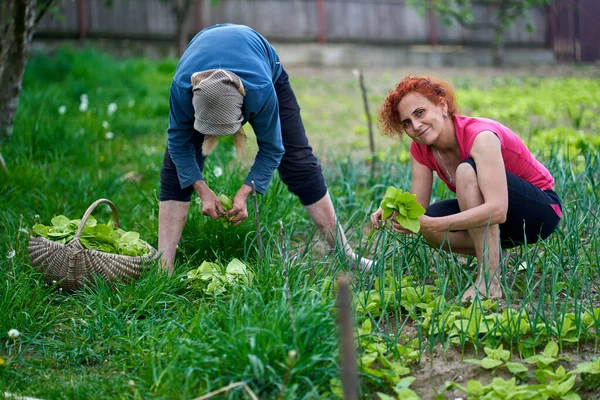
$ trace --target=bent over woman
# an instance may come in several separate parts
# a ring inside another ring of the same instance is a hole
[[[420,232],[431,246],[478,257],[478,272],[474,284],[465,291],[461,299],[465,302],[479,294],[491,298],[502,298],[502,291],[498,279],[501,250],[546,238],[555,230],[562,216],[562,206],[558,195],[553,191],[554,179],[548,170],[539,162],[516,134],[495,120],[458,115],[454,91],[448,83],[427,77],[408,76],[399,82],[386,98],[380,112],[380,127],[383,133],[392,137],[401,137],[405,132],[412,140],[410,148],[412,175],[411,193],[416,194],[416,199],[427,211],[419,220],[421,225]],[[451,191],[456,193],[456,199],[440,201],[430,205],[434,170]],[[383,210],[380,208],[371,215],[372,224],[379,228]],[[391,218],[393,230],[402,233],[411,233]]]
[[[181,237],[193,193],[197,194],[202,203],[202,214],[216,219],[226,215],[235,227],[248,217],[247,199],[254,189],[260,194],[264,194],[277,167],[281,179],[299,200],[331,248],[338,246],[343,250],[350,265],[366,270],[370,269],[371,261],[360,257],[352,250],[338,221],[323,175],[321,166],[309,144],[296,98],[276,51],[262,35],[247,26],[230,24],[220,24],[204,29],[193,38],[179,61],[170,89],[167,143],[160,178],[158,249],[162,256],[162,267],[171,275],[173,271],[177,244]],[[232,136],[239,157],[244,153],[246,137],[242,126],[247,122],[252,126],[258,143],[258,151],[246,179],[233,198],[233,207],[228,211],[224,210],[218,197],[206,183],[202,174],[206,158],[214,149],[221,137]]]

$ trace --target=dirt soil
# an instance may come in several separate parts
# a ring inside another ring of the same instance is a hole
[[[452,381],[465,386],[470,379],[477,380],[484,385],[489,384],[495,376],[505,379],[509,379],[513,376],[503,367],[494,374],[477,365],[463,362],[462,359],[481,359],[485,353],[481,350],[478,355],[471,349],[462,354],[457,350],[458,346],[451,347],[444,353],[438,345],[432,354],[425,353],[419,365],[411,367],[411,373],[416,379],[411,388],[420,395],[422,399],[436,399],[440,398],[447,399],[467,398],[467,394],[455,389],[445,393],[444,388],[445,382]],[[567,351],[571,360],[559,362],[567,371],[575,368],[578,363],[590,361],[598,355],[591,344],[581,345],[579,352]],[[580,396],[584,399],[600,398],[599,393],[579,392]],[[510,361],[523,363],[523,359],[513,356]],[[534,377],[528,383],[537,384]]]

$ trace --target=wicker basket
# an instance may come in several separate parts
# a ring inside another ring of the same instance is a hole
[[[55,284],[68,291],[79,289],[87,282],[94,282],[94,276],[100,276],[110,283],[120,280],[137,278],[143,269],[150,266],[158,257],[158,252],[146,242],[150,252],[143,256],[128,256],[112,254],[94,250],[86,249],[80,242],[80,236],[89,217],[98,205],[104,203],[111,207],[113,214],[115,227],[120,227],[117,211],[113,203],[106,199],[99,199],[88,208],[81,221],[73,240],[66,244],[57,243],[42,237],[30,237],[28,249],[30,259],[34,268],[43,274],[44,280],[48,283]]]

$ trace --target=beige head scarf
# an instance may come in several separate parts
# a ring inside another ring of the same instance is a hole
[[[219,137],[234,135],[234,142],[238,158],[242,158],[244,154],[246,137],[242,127],[243,118],[242,113],[243,98],[245,94],[243,84],[237,75],[229,71],[221,70],[209,70],[194,73],[191,77],[193,94],[192,101],[195,116],[194,127],[197,131],[204,135],[204,140],[202,150],[203,156],[211,153],[217,145]]]

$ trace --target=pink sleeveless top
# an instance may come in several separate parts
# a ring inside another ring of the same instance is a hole
[[[478,134],[484,131],[491,131],[500,139],[501,151],[506,170],[531,183],[542,190],[552,190],[554,185],[554,179],[550,173],[532,154],[520,138],[508,128],[496,121],[484,118],[476,118],[456,115],[454,119],[454,127],[459,148],[461,161],[469,158],[474,141]],[[412,141],[410,151],[414,158],[421,164],[436,172],[437,174],[452,192],[457,192],[454,184],[450,183],[436,162],[433,153],[429,147]],[[560,208],[556,204],[555,210],[560,217]]]

